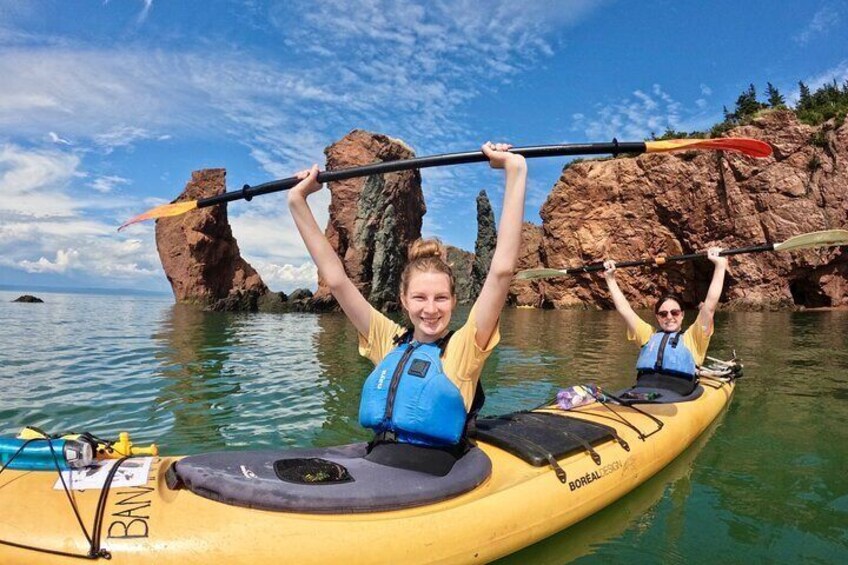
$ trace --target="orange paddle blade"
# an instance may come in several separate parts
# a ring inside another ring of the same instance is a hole
[[[197,207],[197,200],[188,201],[172,203],[158,206],[130,219],[119,227],[118,232],[130,225],[146,220],[177,216],[193,210]]]
[[[762,141],[749,138],[730,138],[694,139],[682,139],[645,142],[647,153],[693,149],[724,150],[740,152],[751,157],[764,158],[772,155],[772,149],[770,145]]]

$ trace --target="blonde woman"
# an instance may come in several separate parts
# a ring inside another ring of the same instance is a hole
[[[411,326],[406,328],[394,323],[370,305],[346,274],[342,263],[319,227],[307,203],[307,197],[320,189],[317,165],[296,175],[303,180],[289,192],[288,202],[293,218],[323,280],[359,334],[359,352],[377,366],[364,383],[360,409],[360,424],[376,432],[367,457],[376,462],[443,475],[466,450],[466,427],[482,402],[482,391],[478,394],[479,379],[485,361],[500,339],[498,323],[518,257],[523,219],[527,168],[524,157],[509,152],[510,145],[487,143],[481,147],[492,167],[505,171],[505,194],[495,252],[484,285],[463,326],[451,334],[448,329],[457,302],[454,275],[445,260],[445,249],[438,240],[418,240],[409,248],[409,260],[401,279],[400,300]]]

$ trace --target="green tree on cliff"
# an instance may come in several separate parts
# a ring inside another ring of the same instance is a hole
[[[799,81],[799,101],[796,106],[796,110],[803,110],[810,106],[811,99],[811,93],[809,88],[803,81]]]
[[[799,101],[795,109],[796,114],[802,122],[812,125],[820,124],[831,119],[836,119],[837,127],[843,123],[848,113],[848,81],[840,87],[835,78],[832,82],[824,84],[812,93],[808,87],[801,82],[799,84]]]
[[[736,109],[734,113],[736,121],[740,122],[751,117],[760,110],[767,106],[757,101],[756,87],[750,83],[748,90],[739,95],[736,104]]]
[[[813,91],[802,81],[798,82],[798,101],[792,110],[801,122],[811,125],[818,125],[833,119],[837,128],[841,126],[848,116],[848,79],[841,84],[835,79]],[[787,108],[785,97],[769,82],[766,89],[768,103],[762,103],[757,100],[756,87],[752,84],[738,96],[734,112],[730,112],[727,106],[723,106],[723,121],[713,126],[709,132],[709,137],[720,137],[733,127],[747,123],[760,110],[771,108]],[[651,140],[690,137],[702,137],[707,135],[703,132],[679,132],[669,127],[660,137],[656,137],[655,132],[651,133]]]
[[[771,108],[784,107],[786,104],[785,99],[778,89],[769,82],[767,82],[767,89],[766,93],[768,98],[768,104]]]

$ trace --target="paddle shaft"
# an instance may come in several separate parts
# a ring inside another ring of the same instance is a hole
[[[649,259],[616,262],[616,268],[623,268],[650,265],[660,265],[672,262],[684,262],[706,257],[706,253],[695,253],[666,257],[660,257]],[[770,251],[774,251],[775,243],[764,244],[734,249],[724,250],[718,255],[723,256],[727,256],[750,253],[754,253]],[[568,274],[575,273],[584,273],[601,271],[606,268],[602,264],[595,264],[574,268],[564,269]]]
[[[319,183],[323,183],[392,172],[441,166],[482,162],[489,160],[481,151],[436,155],[410,159],[377,163],[332,171],[319,172],[317,179]],[[577,155],[617,154],[628,153],[638,154],[646,151],[645,142],[620,142],[614,140],[609,143],[554,145],[511,148],[510,152],[530,158]],[[253,186],[245,185],[241,190],[231,191],[215,196],[198,200],[197,207],[201,208],[241,199],[249,201],[255,196],[287,190],[296,185],[301,180],[295,177],[284,178]]]

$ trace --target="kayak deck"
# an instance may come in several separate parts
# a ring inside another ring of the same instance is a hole
[[[168,489],[164,473],[177,458],[153,458],[147,485],[111,490],[105,508],[100,544],[111,553],[113,563],[140,563],[155,559],[158,564],[207,562],[213,556],[218,561],[232,563],[321,563],[338,560],[355,563],[454,563],[487,562],[521,549],[564,529],[616,501],[658,472],[689,446],[721,412],[732,396],[735,384],[716,380],[694,401],[670,404],[641,404],[635,408],[614,406],[615,416],[607,406],[596,403],[563,412],[550,407],[534,413],[575,418],[611,427],[629,450],[618,441],[606,441],[593,447],[597,459],[582,449],[555,460],[565,475],[565,481],[550,464],[535,466],[494,445],[481,441],[478,446],[490,459],[493,472],[479,487],[449,500],[402,510],[351,514],[310,514],[250,509],[219,503],[183,490]],[[0,499],[18,511],[0,516],[0,540],[73,553],[88,553],[89,547],[64,492],[53,490],[56,473],[7,471],[0,475]],[[0,562],[68,563],[77,559],[0,545]],[[81,517],[89,531],[100,494],[98,490],[72,493]]]

